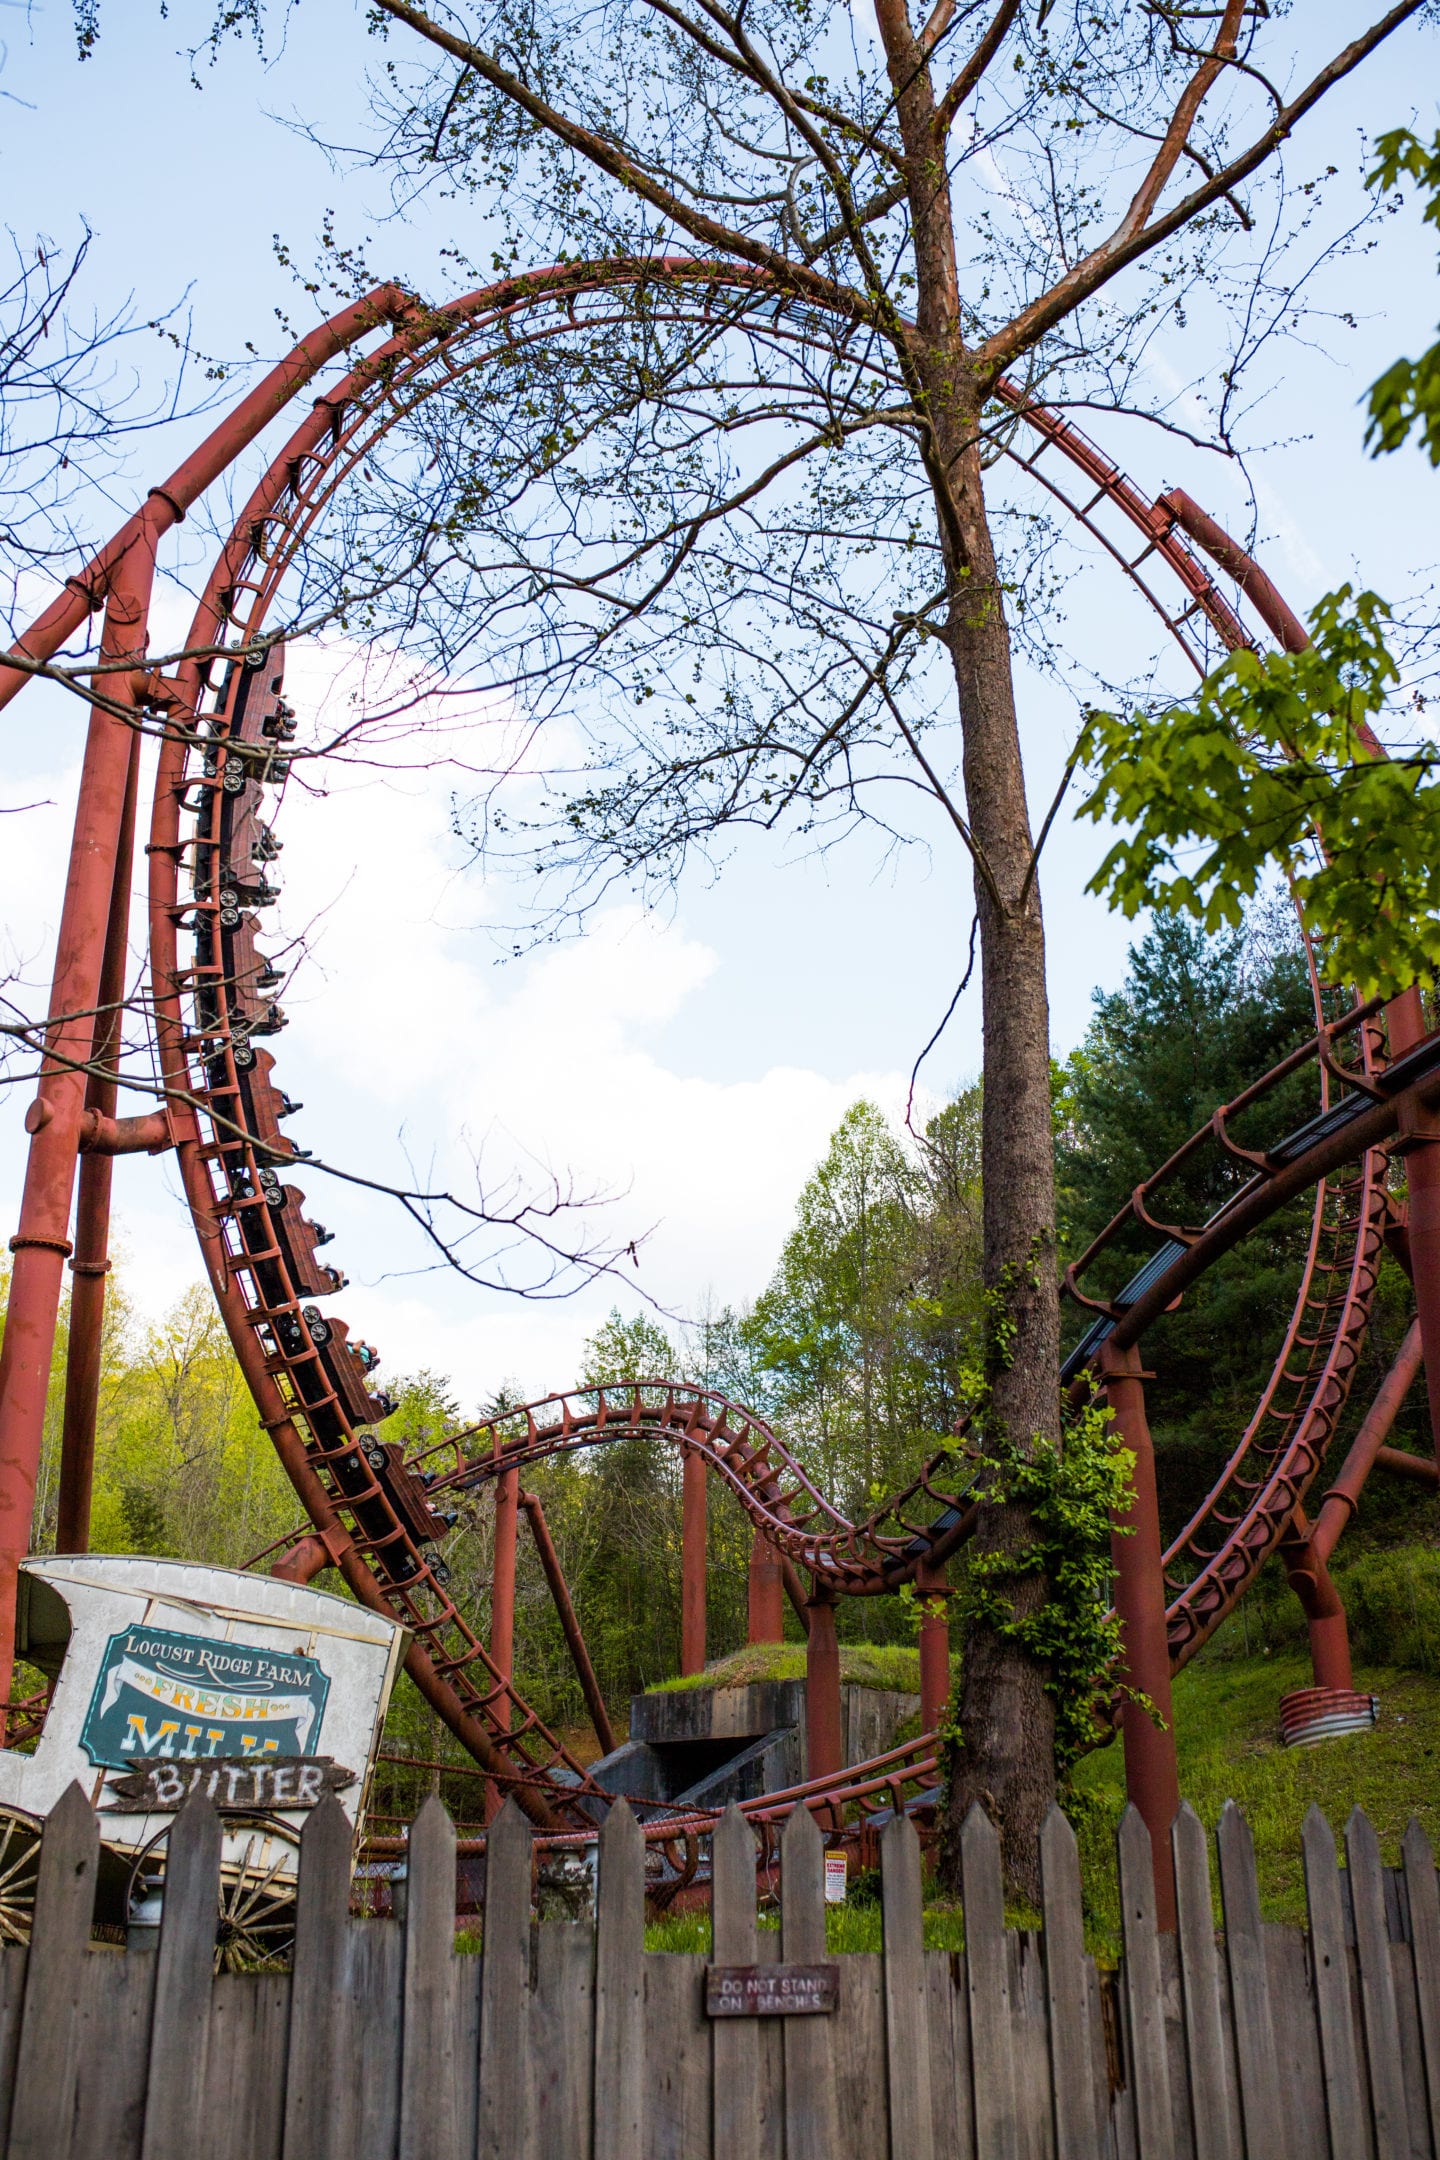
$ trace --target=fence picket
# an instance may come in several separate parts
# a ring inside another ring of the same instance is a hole
[[[892,2152],[914,2160],[935,2160],[929,2021],[925,1964],[920,1844],[910,1818],[897,1812],[886,1826],[881,1839],[886,2056]]]
[[[1440,2160],[1440,1890],[1433,1853],[1418,1819],[1412,1816],[1405,1833],[1402,1852],[1410,1915],[1419,2029],[1432,2153]]]
[[[1367,2057],[1376,2160],[1407,2160],[1410,2149],[1396,2004],[1386,1916],[1384,1880],[1377,1838],[1363,1810],[1356,1806],[1347,1823],[1345,1838],[1360,1980],[1360,1999]]]
[[[1172,1825],[1172,1847],[1176,1872],[1178,1929],[1195,2160],[1238,2160],[1232,2129],[1229,2067],[1220,1995],[1220,1977],[1212,1911],[1209,1862],[1204,1828],[1193,1808],[1184,1801]]]
[[[4,1990],[17,2006],[2,2053],[15,2058],[6,2160],[87,2160],[96,2139],[119,2160],[191,2160],[206,2150],[296,2160],[532,2160],[562,2146],[582,2159],[840,2160],[843,2154],[927,2160],[1240,2160],[1440,2159],[1440,1886],[1426,1835],[1413,1820],[1404,1837],[1404,1886],[1386,1884],[1374,1831],[1357,1808],[1346,1831],[1356,1954],[1348,1953],[1334,1835],[1316,1807],[1303,1829],[1310,1939],[1262,1924],[1251,1833],[1231,1803],[1217,1833],[1226,1958],[1217,1952],[1205,1831],[1187,1806],[1172,1826],[1180,1931],[1175,1945],[1157,1936],[1148,1832],[1132,1808],[1117,1833],[1123,1938],[1124,2043],[1118,2047],[1085,1946],[1078,1857],[1071,1826],[1053,1809],[1040,1832],[1042,1935],[1006,1932],[998,1832],[978,1807],[962,1827],[965,1956],[924,1952],[919,1839],[907,1817],[892,1817],[881,1839],[884,1955],[842,1958],[837,2015],[703,2021],[700,1959],[644,1955],[644,1837],[628,1806],[617,1802],[600,1834],[597,1928],[541,1930],[538,1991],[532,1995],[531,1828],[511,1804],[491,1828],[484,1962],[454,1957],[455,1831],[437,1799],[411,1829],[405,1926],[349,1921],[350,1826],[333,1798],[312,1813],[303,1836],[293,1974],[212,1977],[222,1822],[198,1795],[173,1821],[159,1950],[114,1961],[88,1944],[99,1847],[93,1810],[78,1785],[53,1810],[43,1836],[33,1947],[3,1953]],[[713,1942],[717,1963],[761,1964],[778,1946],[756,1932],[754,1832],[733,1806],[712,1836]],[[813,1816],[795,1809],[781,1837],[782,1957],[799,1965],[825,1961],[824,1842]],[[1409,1914],[1410,1943],[1392,1944],[1396,1915]],[[1121,2103],[1105,2106],[1107,2066]]]
[[[1174,2160],[1174,2129],[1155,1898],[1152,1846],[1148,1828],[1135,1805],[1126,1806],[1116,1835],[1121,1910],[1123,1954],[1122,1975],[1137,2151],[1147,2160]]]
[[[785,2160],[832,2160],[837,2148],[830,2019],[824,2016],[797,2016],[783,2020]],[[820,1831],[808,1809],[801,1804],[793,1809],[781,1837],[781,1949],[785,1962],[807,1964],[823,1962],[827,1950],[823,1878],[824,1846]]]
[[[593,2160],[635,2160],[642,2149],[645,2057],[643,1974],[644,1936],[644,1842],[640,1827],[626,1801],[614,1803],[599,1834],[593,2089]]]
[[[191,2160],[202,2144],[202,2115],[217,1924],[222,1835],[221,1820],[209,1800],[196,1790],[175,1816],[167,1844],[147,2078],[142,2160]]]
[[[1040,1832],[1044,1962],[1056,2160],[1095,2160],[1098,2152],[1091,2061],[1084,1927],[1078,1851],[1073,1829],[1058,1806],[1051,1803]]]
[[[1302,1845],[1308,1904],[1311,1964],[1332,2160],[1342,2160],[1367,2148],[1336,1847],[1330,1824],[1317,1805],[1312,1802],[1303,1825]]]
[[[344,2122],[349,2048],[343,2042],[353,2042],[343,2002],[337,2003],[336,1980],[346,1964],[352,1834],[349,1819],[333,1791],[311,1813],[301,1837],[296,1931],[290,1988],[288,2048],[285,2075],[283,2160],[341,2160],[343,2149],[335,2135]],[[336,2009],[343,2019],[337,2031]]]
[[[764,2147],[758,2022],[747,2018],[711,2020],[713,2151],[726,2160],[759,2160]],[[712,1839],[712,1956],[717,1965],[751,1966],[757,1962],[756,1883],[757,1848],[754,1834],[736,1803],[730,1802]]]
[[[1014,2074],[1010,1965],[1005,1934],[1000,1845],[997,1830],[982,1807],[973,1803],[961,1828],[961,1858],[976,2160],[1016,2160],[1018,2146]]]
[[[80,2007],[95,1896],[99,1840],[95,1816],[80,1785],[72,1782],[50,1814],[43,1829],[14,2084],[7,2153],[17,2160],[62,2160],[70,2153],[80,2049]]]
[[[1251,2160],[1270,2160],[1291,2150],[1282,2098],[1254,1850],[1249,1828],[1233,1799],[1222,1810],[1217,1839],[1242,2120],[1246,2150]]]
[[[511,2160],[525,2149],[529,2093],[528,2020],[530,1986],[531,1882],[533,1846],[532,1829],[513,1798],[507,1799],[491,1827],[487,1842],[477,2101],[477,2149],[479,2160]]]
[[[456,1865],[454,1828],[442,1801],[432,1793],[411,1825],[407,1853],[399,2149],[399,2160],[438,2160],[456,2149],[458,2132],[454,1951]]]

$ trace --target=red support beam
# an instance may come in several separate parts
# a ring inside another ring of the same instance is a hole
[[[519,1489],[519,1468],[504,1471],[497,1480],[491,1614],[490,1657],[506,1685],[513,1679],[513,1653]],[[496,1704],[496,1719],[507,1728],[511,1722],[508,1694]]]
[[[122,813],[115,858],[92,1052],[96,1067],[88,1077],[82,1126],[72,1290],[55,1544],[58,1553],[83,1553],[89,1549],[95,1442],[103,1337],[113,1162],[111,1154],[86,1151],[88,1133],[114,1123],[118,1097],[115,1069],[121,1047],[141,735],[132,731]]]
[[[1123,1679],[1149,1699],[1164,1724],[1161,1729],[1144,1706],[1127,1700],[1120,1711],[1128,1796],[1146,1823],[1151,1839],[1158,1927],[1169,1933],[1176,1928],[1176,1898],[1170,1834],[1179,1799],[1164,1584],[1153,1447],[1145,1411],[1142,1370],[1137,1349],[1117,1350],[1106,1341],[1098,1358],[1107,1398],[1120,1439],[1135,1457],[1132,1504],[1127,1514],[1114,1520],[1112,1535],[1116,1609],[1121,1620]]]
[[[71,1255],[70,1221],[87,1087],[84,1065],[91,1057],[134,732],[122,712],[135,698],[132,677],[122,666],[104,677],[107,701],[122,708],[119,714],[97,704],[91,707],[53,975],[46,1043],[38,1090],[24,1120],[31,1139],[17,1233],[10,1243],[14,1258],[6,1328],[0,1354],[0,1701],[11,1693],[18,1566],[30,1547],[34,1502],[65,1260]],[[154,575],[156,522],[142,516],[112,576],[100,649],[108,660],[143,662],[149,596]]]
[[[703,1673],[706,1661],[707,1608],[707,1471],[704,1457],[691,1448],[683,1456],[682,1527],[681,1674],[687,1676]]]
[[[525,1510],[540,1561],[547,1580],[597,1740],[604,1755],[612,1753],[618,1744],[579,1624],[539,1495],[521,1492],[519,1505]]]
[[[778,1643],[782,1641],[785,1592],[781,1558],[777,1550],[758,1526],[754,1533],[748,1571],[748,1616],[747,1639],[750,1644]]]
[[[806,1687],[807,1781],[837,1775],[843,1766],[843,1734],[838,1641],[836,1633],[835,1594],[828,1586],[817,1585],[809,1601],[810,1626],[806,1649]]]
[[[332,1556],[323,1539],[316,1533],[297,1540],[272,1566],[270,1570],[271,1577],[303,1585],[309,1583],[327,1567],[333,1564]]]
[[[1334,1484],[1325,1491],[1318,1515],[1310,1532],[1310,1541],[1322,1562],[1328,1562],[1346,1525],[1358,1511],[1361,1493],[1372,1467],[1394,1452],[1383,1445],[1424,1361],[1419,1320],[1412,1322],[1395,1360],[1372,1401]],[[1409,1457],[1419,1471],[1434,1472],[1435,1466],[1417,1457]]]
[[[1325,1559],[1317,1549],[1304,1508],[1297,1506],[1278,1548],[1289,1581],[1306,1615],[1314,1683],[1317,1687],[1351,1692],[1354,1684],[1347,1623],[1343,1601],[1329,1573]]]
[[[950,1595],[943,1568],[923,1566],[916,1571],[915,1588],[920,1601],[919,1649],[922,1731],[933,1732],[940,1726],[949,1704],[951,1689],[948,1607]]]

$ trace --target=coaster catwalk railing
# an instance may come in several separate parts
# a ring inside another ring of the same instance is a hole
[[[99,1329],[109,1183],[89,1170],[115,1152],[174,1144],[211,1283],[262,1420],[307,1511],[314,1534],[288,1563],[301,1575],[334,1563],[357,1596],[402,1618],[414,1633],[408,1668],[422,1693],[472,1755],[542,1826],[587,1820],[599,1797],[578,1761],[524,1699],[445,1579],[442,1499],[544,1454],[646,1426],[729,1483],[769,1544],[827,1593],[873,1595],[935,1570],[965,1534],[971,1502],[953,1454],[940,1453],[910,1489],[859,1525],[831,1507],[764,1423],[701,1392],[669,1389],[565,1398],[486,1429],[464,1459],[449,1441],[418,1470],[375,1433],[389,1406],[369,1385],[375,1355],[313,1301],[341,1288],[299,1192],[280,1178],[300,1152],[280,1129],[290,1107],[258,1042],[284,1024],[270,994],[278,978],[256,950],[257,913],[276,897],[264,789],[284,786],[296,728],[267,619],[306,539],[391,427],[496,355],[625,319],[616,288],[645,284],[659,319],[726,325],[763,320],[766,337],[801,344],[821,334],[816,316],[743,267],[672,260],[566,266],[502,283],[433,311],[386,287],[305,339],[54,603],[16,650],[22,665],[42,664],[104,602],[105,701],[94,708],[76,821],[76,865],[60,937],[46,1067],[31,1118],[32,1146],[4,1352],[0,1460],[11,1466],[10,1523],[28,1520],[77,1157],[84,1148],[76,1258],[88,1285],[82,1334]],[[1182,1661],[1220,1622],[1297,1513],[1348,1393],[1387,1215],[1383,1146],[1438,1093],[1431,1036],[1387,1066],[1381,1031],[1356,1015],[1328,1023],[1318,1037],[1197,1135],[1251,1173],[1208,1224],[1175,1231],[1131,1283],[1102,1306],[1086,1356],[1122,1352],[1214,1257],[1313,1186],[1313,1233],[1295,1313],[1267,1392],[1218,1489],[1168,1559],[1178,1579],[1168,1627],[1173,1658]],[[1150,501],[1066,420],[1000,385],[1014,416],[1001,447],[1049,489],[1124,570],[1199,670],[1248,635],[1180,528],[1213,552],[1283,643],[1304,637],[1262,573],[1180,493]],[[86,1097],[104,972],[123,954],[130,853],[124,799],[144,718],[161,733],[148,852],[153,1016],[165,1098],[161,1114],[119,1121]],[[328,362],[388,321],[393,332],[323,392],[253,491],[209,574],[181,662],[163,679],[146,665],[144,628],[159,538]],[[1309,1059],[1340,1091],[1308,1125],[1260,1150],[1241,1151],[1226,1123]],[[1182,1161],[1180,1156],[1137,1194],[1124,1223],[1151,1223],[1144,1201]],[[83,1414],[85,1346],[72,1327],[72,1377]],[[1366,1055],[1344,1068],[1335,1053],[1360,1026]],[[1118,1223],[1070,1276],[1073,1291],[1099,1252],[1119,1242]],[[1156,571],[1178,583],[1182,602],[1167,604]],[[1327,1174],[1351,1162],[1362,1166],[1332,1191]],[[68,1483],[88,1437],[79,1415]],[[2,1599],[20,1554],[0,1557]],[[823,334],[843,345],[855,326],[830,322]],[[1062,474],[1079,474],[1088,493],[1072,496]],[[0,676],[1,703],[25,678]],[[1144,541],[1132,558],[1116,530]]]

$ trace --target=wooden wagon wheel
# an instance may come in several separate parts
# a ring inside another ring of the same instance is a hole
[[[33,1927],[36,1882],[38,1873],[40,1834],[39,1825],[19,1811],[0,1807],[0,1945],[28,1945]]]
[[[298,1830],[270,1813],[227,1814],[221,1814],[226,1854],[221,1866],[213,1969],[218,1973],[275,1969],[289,1960],[295,1938]],[[170,1827],[168,1823],[136,1853],[130,1871],[127,1906],[132,1916],[162,1891]],[[238,1842],[238,1857],[229,1855]]]

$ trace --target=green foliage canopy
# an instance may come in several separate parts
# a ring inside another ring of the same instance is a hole
[[[1080,812],[1097,821],[1107,816],[1132,829],[1112,846],[1087,887],[1132,918],[1148,907],[1193,916],[1210,931],[1236,927],[1274,864],[1287,871],[1311,932],[1325,948],[1327,976],[1353,982],[1363,995],[1390,995],[1440,972],[1440,749],[1427,737],[1399,758],[1380,756],[1370,726],[1398,675],[1382,632],[1391,610],[1376,595],[1345,587],[1321,600],[1311,616],[1312,645],[1298,653],[1233,652],[1206,680],[1196,699],[1161,709],[1089,715],[1084,749],[1096,783]]]

